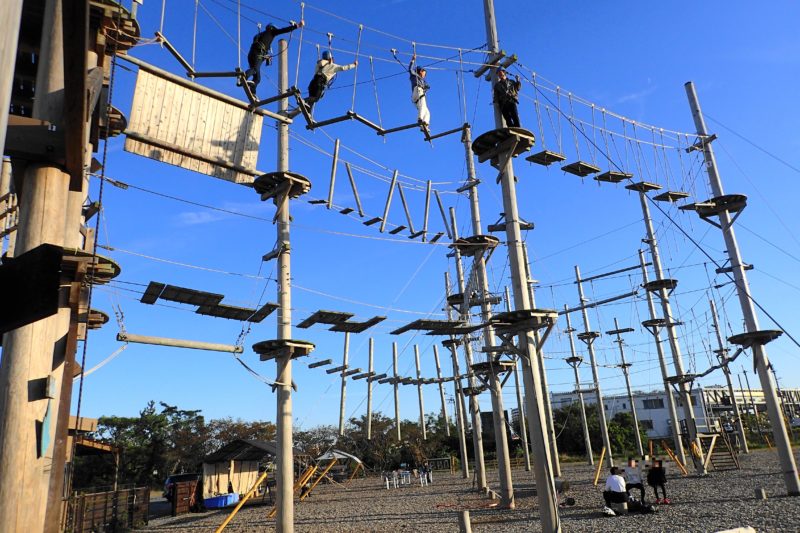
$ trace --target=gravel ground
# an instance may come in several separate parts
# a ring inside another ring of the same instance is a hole
[[[576,499],[576,506],[560,509],[563,531],[631,532],[648,531],[716,531],[749,525],[759,531],[800,531],[800,497],[791,498],[786,496],[775,451],[757,451],[741,458],[742,470],[713,473],[705,477],[680,477],[674,464],[667,466],[669,475],[667,493],[673,504],[659,506],[656,514],[609,517],[602,515],[601,486],[592,486],[594,473],[591,467],[581,464],[567,464],[562,467],[564,478],[572,482],[568,495]],[[540,531],[532,473],[516,469],[513,473],[516,501],[516,510],[492,509],[492,500],[471,490],[471,481],[447,474],[435,473],[434,484],[426,487],[414,486],[385,491],[378,478],[355,480],[346,486],[318,486],[312,496],[295,507],[295,529],[299,532],[401,531],[458,532],[458,511],[469,509],[474,533]],[[214,531],[227,515],[227,510],[152,520],[146,531],[175,533]],[[274,531],[274,520],[265,518],[269,507],[255,505],[244,507],[225,530],[234,533]],[[754,487],[764,487],[768,496],[767,501],[755,500]],[[489,472],[490,485],[497,489],[496,476]]]

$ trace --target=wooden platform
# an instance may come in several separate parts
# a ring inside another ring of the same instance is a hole
[[[490,323],[498,334],[506,334],[539,329],[551,326],[556,322],[558,316],[557,311],[549,309],[526,309],[499,313],[493,316]]]
[[[548,166],[554,163],[560,162],[566,160],[566,156],[560,153],[554,152],[547,150],[542,151],[537,153],[529,156],[525,158],[527,161],[541,165]]]
[[[320,361],[309,364],[308,367],[310,369],[317,368],[323,366],[325,366],[332,363],[332,359],[327,359]]]
[[[646,193],[650,191],[659,190],[662,188],[660,185],[652,183],[642,181],[625,186],[626,189],[633,191]]]
[[[561,167],[562,171],[581,177],[585,177],[589,175],[598,173],[601,169],[595,165],[582,161],[577,161]]]
[[[649,319],[642,322],[642,325],[647,328],[673,327],[678,326],[684,324],[679,321],[674,321],[670,322],[663,318],[656,318],[654,319]]]
[[[667,191],[653,197],[654,200],[674,203],[674,202],[690,197],[689,193],[681,191]]]
[[[106,284],[118,276],[121,272],[121,268],[118,263],[108,257],[100,255],[93,255],[92,253],[77,249],[64,249],[63,261],[68,262],[85,262],[87,265],[87,270],[86,279],[93,284],[98,285]]]
[[[460,321],[437,320],[425,319],[418,319],[389,333],[395,335],[401,334],[413,330],[426,331],[433,335],[459,335],[468,333],[480,329],[483,325],[468,325]]]
[[[497,247],[500,241],[496,236],[481,234],[457,239],[450,247],[458,250],[461,255],[465,257],[473,257],[477,255],[493,249]]]
[[[476,363],[471,366],[471,369],[474,373],[484,375],[498,374],[513,371],[515,363],[511,361],[488,361],[486,362],[482,362]]]
[[[285,339],[277,339],[258,342],[252,346],[253,351],[260,355],[260,360],[265,361],[282,357],[289,357],[292,359],[303,356],[307,356],[314,350],[315,346],[313,343],[301,340]]]
[[[289,198],[296,198],[304,194],[308,193],[311,188],[311,182],[305,177],[297,173],[285,171],[286,172],[279,171],[263,174],[254,180],[253,185],[256,192],[261,195],[261,200],[265,201],[287,191]]]
[[[782,335],[784,331],[778,330],[758,330],[756,331],[742,333],[729,337],[728,340],[731,344],[742,346],[746,348],[756,345],[764,345],[776,339]]]
[[[599,174],[593,178],[597,181],[602,182],[615,183],[619,183],[625,180],[631,179],[633,176],[633,174],[615,171],[606,171],[606,172]]]
[[[702,218],[706,218],[718,215],[724,211],[735,213],[742,211],[747,205],[747,196],[740,194],[729,194],[710,199],[704,202],[693,204],[695,210]]]
[[[600,337],[602,335],[598,332],[594,331],[590,331],[588,332],[582,332],[577,334],[578,339],[584,342],[589,342],[594,340]]]
[[[90,309],[86,316],[85,320],[87,328],[92,330],[99,329],[109,321],[109,315],[102,310],[94,309]]]
[[[332,325],[341,322],[345,322],[354,316],[355,314],[335,311],[318,310],[308,317],[299,323],[296,327],[306,329],[317,323],[320,323]]]
[[[490,294],[487,298],[482,298],[476,293],[474,296],[469,298],[470,307],[479,307],[486,303],[492,305],[500,304],[503,300],[501,296]],[[464,303],[464,293],[456,293],[448,296],[447,299],[447,303],[452,306],[458,308]]]
[[[654,280],[650,281],[641,285],[646,290],[650,292],[655,292],[659,291],[663,289],[669,292],[673,291],[678,285],[678,280],[674,279],[667,279]]]
[[[385,320],[388,317],[382,316],[376,316],[362,322],[350,322],[352,321],[338,322],[328,329],[331,331],[337,332],[360,333]]]
[[[479,162],[483,162],[495,159],[506,152],[513,149],[512,157],[515,157],[529,150],[535,143],[535,137],[532,132],[523,128],[502,128],[489,131],[481,135],[474,140],[471,148],[478,158]]]

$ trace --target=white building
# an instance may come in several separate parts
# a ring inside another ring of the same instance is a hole
[[[733,419],[733,411],[727,387],[715,386],[704,387],[696,386],[690,390],[696,423],[700,432],[718,431],[721,419]],[[640,424],[647,429],[648,438],[671,438],[671,424],[665,391],[651,391],[653,392],[633,391],[633,398]],[[733,389],[741,413],[767,412],[762,390],[745,390]],[[627,394],[603,396],[606,418],[610,419],[619,412],[631,412]],[[800,413],[800,389],[782,389],[781,394],[787,416],[791,418]],[[579,401],[576,392],[551,393],[552,410],[561,409]],[[673,392],[679,421],[684,433],[685,429],[684,411],[677,394]],[[583,393],[584,401],[587,405],[596,403],[595,393]]]

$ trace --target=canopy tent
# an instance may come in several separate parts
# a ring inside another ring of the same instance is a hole
[[[277,443],[253,439],[237,439],[227,444],[218,450],[205,457],[203,461],[203,498],[210,498],[218,495],[232,493],[245,493],[253,486],[258,478],[259,470],[259,464],[272,460],[277,454]],[[293,452],[296,461],[303,458],[308,459],[308,455],[294,448]]]
[[[332,481],[350,480],[356,475],[359,470],[364,468],[361,460],[355,456],[340,450],[332,449],[315,459],[317,463],[327,462],[329,466],[324,473],[326,473],[333,468],[332,477]],[[348,470],[352,470],[348,477]]]

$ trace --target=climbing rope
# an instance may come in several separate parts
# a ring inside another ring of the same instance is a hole
[[[379,95],[376,82],[374,68],[373,57],[369,56],[370,67],[372,83],[374,91],[375,99],[378,118],[378,124],[382,129],[382,120],[379,101]]]
[[[300,22],[304,24],[300,29],[300,33],[298,47],[296,66],[295,78],[294,83],[294,87],[298,87],[299,81],[299,71],[300,67],[302,50],[303,36],[305,26],[304,21],[304,15],[305,3],[301,2],[300,7],[301,7],[300,18]]]
[[[193,26],[192,41],[192,69],[196,68],[196,46],[197,26],[198,16],[199,0],[195,0],[195,5]]]

